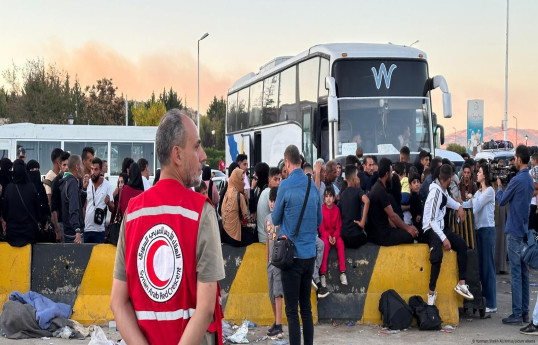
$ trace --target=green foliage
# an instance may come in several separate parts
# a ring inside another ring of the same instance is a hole
[[[0,118],[6,118],[8,113],[8,97],[6,92],[2,86],[0,89]]]
[[[460,155],[468,151],[467,150],[467,149],[463,146],[456,143],[451,143],[445,148],[449,151],[451,151],[460,154]]]
[[[96,85],[87,86],[85,90],[88,94],[84,115],[79,117],[83,123],[88,123],[94,125],[120,125],[123,123],[125,116],[125,105],[123,97],[117,97],[116,94],[117,87],[113,85],[112,79],[104,78],[98,80]]]
[[[210,166],[213,169],[218,169],[220,160],[225,160],[225,151],[223,150],[219,150],[212,148],[208,147],[204,147],[204,150],[207,156],[207,159],[206,164]]]
[[[160,101],[155,101],[154,97],[147,103],[149,104],[140,103],[137,105],[132,107],[131,109],[135,123],[140,126],[158,126],[161,118],[166,112],[166,109],[164,103]]]
[[[177,108],[178,109],[182,109],[183,107],[181,98],[178,97],[177,92],[170,88],[170,89],[167,93],[165,89],[163,89],[163,93],[159,95],[159,99],[165,106],[167,111],[171,109]]]
[[[200,136],[202,143],[206,147],[214,147],[218,149],[223,150],[225,146],[224,144],[225,136],[225,125],[226,103],[222,97],[219,101],[215,96],[211,104],[209,105],[206,116],[201,116],[200,122],[201,122]],[[214,131],[214,136],[211,132]]]

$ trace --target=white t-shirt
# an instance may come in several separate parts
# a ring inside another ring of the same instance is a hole
[[[148,190],[151,186],[148,179],[144,176],[142,176],[143,183],[144,187],[144,191]]]
[[[533,196],[531,200],[531,205],[537,205],[536,198],[536,196]],[[532,170],[534,167],[530,169],[529,172],[529,173],[531,176],[532,178]],[[533,180],[534,182],[534,179]]]
[[[94,219],[95,207],[103,209],[107,208],[105,202],[105,198],[108,193],[110,200],[113,200],[113,191],[112,187],[108,181],[104,179],[101,185],[95,190],[93,183],[90,179],[87,189],[87,198],[85,220],[85,232],[105,232],[105,221],[100,225],[94,224]]]

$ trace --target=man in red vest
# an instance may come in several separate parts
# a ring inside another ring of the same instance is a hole
[[[218,225],[214,210],[208,198],[189,189],[200,184],[201,169],[207,158],[201,146],[197,128],[189,117],[175,109],[167,112],[160,121],[155,143],[157,155],[161,165],[161,177],[156,185],[131,200],[125,213],[118,242],[111,297],[111,308],[121,335],[128,345],[139,344],[222,344],[222,312],[219,300],[219,281],[225,277]]]

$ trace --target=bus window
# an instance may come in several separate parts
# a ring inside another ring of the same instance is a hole
[[[319,64],[319,56],[305,61],[299,64],[299,85],[300,109],[310,106],[317,109],[318,92]],[[298,119],[299,121],[302,119]]]
[[[321,58],[320,63],[320,72],[318,92],[318,97],[320,98],[329,96],[328,95],[328,91],[325,87],[325,77],[330,76],[329,65],[329,60],[324,58]]]
[[[64,142],[64,151],[68,151],[72,154],[81,155],[84,147],[92,147],[95,152],[94,157],[97,157],[101,159],[108,159],[108,143],[104,142]]]
[[[296,87],[296,67],[294,66],[280,73],[279,103],[279,115],[278,120],[280,121],[295,120],[297,112]]]
[[[250,86],[250,102],[249,125],[250,127],[260,125],[262,124],[261,119],[261,115],[263,95],[263,81],[259,81],[259,82]],[[244,127],[240,129],[245,129]]]
[[[45,174],[52,169],[52,163],[50,159],[51,153],[54,148],[61,148],[61,142],[57,141],[17,141],[17,147],[21,146],[25,149],[26,155],[26,162],[29,162],[31,160],[35,160],[39,162],[40,166],[40,172]]]
[[[278,100],[278,94],[279,74],[266,78],[264,82],[263,101],[263,105],[262,122],[264,125],[273,123],[277,122],[277,118],[278,106],[277,104]]]
[[[228,96],[228,100],[227,121],[227,130],[230,132],[237,130],[236,120],[237,114],[237,93]],[[120,164],[120,168],[121,170],[121,166]]]
[[[249,88],[245,88],[238,92],[237,111],[237,122],[235,130],[241,129],[245,129],[249,127]]]
[[[154,144],[152,143],[124,142],[120,143],[113,142],[111,145],[111,162],[109,162],[110,175],[118,175],[121,171],[122,162],[125,157],[131,157],[136,163],[140,158],[144,158],[148,160],[149,164],[150,175],[154,175]]]

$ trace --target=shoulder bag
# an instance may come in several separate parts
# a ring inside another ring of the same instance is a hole
[[[271,263],[276,267],[282,270],[286,270],[290,268],[293,264],[294,253],[295,247],[294,243],[289,239],[285,237],[280,237],[274,242],[273,250],[271,256]],[[307,189],[304,201],[299,218],[293,237],[296,239],[298,235],[300,227],[304,214],[305,209],[307,204],[311,186],[311,179],[308,175],[308,182]]]

